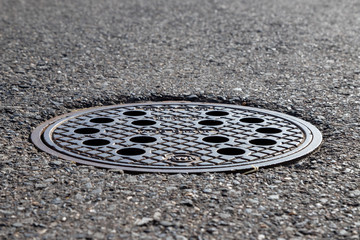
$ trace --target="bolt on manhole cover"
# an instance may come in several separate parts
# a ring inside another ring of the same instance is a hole
[[[40,125],[32,134],[32,140],[37,147],[49,153],[62,158],[80,163],[101,167],[122,169],[126,171],[145,172],[186,173],[225,171],[247,171],[261,167],[268,167],[298,159],[310,153],[319,147],[322,141],[322,135],[316,127],[298,118],[272,111],[234,105],[185,102],[157,102],[151,103],[115,105],[82,110],[54,118]]]

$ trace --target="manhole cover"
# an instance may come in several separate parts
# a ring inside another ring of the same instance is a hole
[[[128,171],[147,172],[186,173],[226,171],[246,171],[260,167],[267,167],[295,160],[308,154],[316,149],[322,143],[322,136],[318,129],[303,120],[287,115],[271,111],[235,105],[182,102],[158,102],[156,103],[130,104],[101,107],[83,110],[57,117],[44,123],[33,132],[32,139],[36,146],[49,153],[79,163],[109,168],[116,168]]]

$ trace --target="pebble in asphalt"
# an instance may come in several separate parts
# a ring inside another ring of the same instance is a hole
[[[360,24],[360,6],[356,0],[334,1],[309,0],[279,1],[211,1],[115,0],[93,1],[20,1],[0,0],[0,77],[1,122],[0,129],[0,237],[7,239],[213,239],[359,239],[360,224],[359,185],[360,167],[359,152]],[[323,132],[325,141],[320,151],[293,165],[261,170],[249,175],[219,173],[191,175],[140,174],[136,175],[79,165],[56,158],[37,150],[29,141],[30,132],[40,123],[56,115],[85,107],[151,100],[173,100],[177,99],[244,104],[284,112],[311,122]]]

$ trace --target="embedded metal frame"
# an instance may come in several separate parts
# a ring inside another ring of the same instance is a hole
[[[189,173],[232,171],[244,172],[262,167],[270,167],[291,162],[308,155],[319,147],[322,142],[322,136],[319,130],[313,125],[298,118],[277,112],[238,105],[176,101],[178,102],[152,102],[106,106],[80,110],[56,117],[45,122],[36,128],[32,134],[31,139],[38,148],[46,152],[64,159],[98,167],[119,169],[132,172]]]

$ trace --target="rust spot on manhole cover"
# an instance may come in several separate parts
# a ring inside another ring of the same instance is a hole
[[[277,112],[235,105],[185,102],[156,102],[150,103],[117,105],[81,110],[52,119],[39,126],[32,134],[32,140],[37,147],[49,153],[62,158],[80,163],[101,167],[122,169],[126,171],[147,172],[182,173],[210,172],[221,171],[246,171],[263,167],[268,167],[295,160],[310,153],[320,146],[322,140],[322,136],[318,129],[303,120]]]

